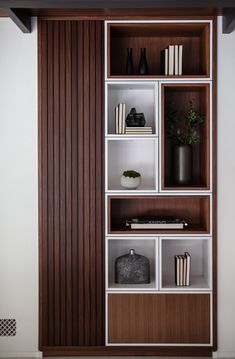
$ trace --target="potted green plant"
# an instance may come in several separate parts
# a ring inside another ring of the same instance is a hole
[[[198,112],[195,108],[193,101],[189,101],[189,106],[188,110],[183,118],[180,118],[174,104],[172,103],[167,106],[166,119],[166,133],[168,138],[171,139],[174,145],[173,157],[174,163],[173,167],[174,171],[174,178],[175,184],[180,185],[189,185],[192,181],[192,167],[193,163],[192,152],[192,146],[196,144],[200,143],[200,136],[198,132],[198,127],[202,124],[204,120],[204,116]]]
[[[124,171],[121,177],[121,184],[123,188],[128,189],[137,189],[140,185],[141,181],[141,177],[140,173],[134,170],[128,170]]]

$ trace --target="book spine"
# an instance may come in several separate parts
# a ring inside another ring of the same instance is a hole
[[[186,280],[187,266],[187,260],[185,256],[183,256],[183,285],[186,286]]]
[[[179,56],[178,54],[179,50],[178,52],[179,47],[180,46],[176,45],[174,47],[174,74],[177,75],[179,74]]]
[[[179,75],[182,75],[182,70],[183,54],[183,45],[179,45],[179,62],[178,60],[179,64],[179,72],[178,70]]]
[[[115,109],[115,133],[118,134],[119,132],[119,119],[118,106],[116,106]]]
[[[124,102],[122,105],[122,133],[125,134],[125,110],[126,106]]]
[[[119,115],[119,119],[118,121],[119,125],[119,129],[118,133],[121,134],[122,134],[122,105],[121,103],[117,106],[119,107],[118,111]]]
[[[184,256],[180,255],[180,286],[183,286],[183,257]]]
[[[169,48],[169,74],[170,76],[174,75],[174,45],[170,45]]]
[[[186,273],[186,286],[189,286],[190,284],[190,273],[191,261],[191,257],[189,253],[187,252],[185,253],[186,259],[186,264],[187,268]]]
[[[167,49],[165,49],[165,75],[167,76],[168,75],[168,71],[169,65],[168,66],[169,62],[169,50]]]

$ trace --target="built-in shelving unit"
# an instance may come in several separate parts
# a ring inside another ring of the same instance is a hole
[[[214,234],[213,215],[214,211],[213,168],[215,161],[212,135],[215,130],[213,111],[213,93],[212,42],[213,24],[212,20],[198,20],[107,21],[105,28],[105,206],[105,230],[106,264],[105,268],[106,288],[106,345],[141,345],[213,346],[212,328],[213,296],[213,248]],[[188,108],[191,100],[196,110],[203,115],[203,122],[199,129],[200,143],[193,145],[193,154],[192,181],[188,185],[181,186],[175,183],[173,172],[174,160],[174,144],[168,137],[166,131],[166,114],[171,103],[177,108],[179,119],[183,119]],[[119,284],[115,282],[115,262],[118,257],[127,254],[130,249],[135,249],[136,253],[146,256],[150,262],[150,284]],[[145,115],[146,125],[152,127],[153,133],[149,135],[137,135],[115,134],[115,107],[120,103],[125,103],[127,115],[133,107]],[[183,229],[160,230],[132,229],[126,225],[126,221],[134,218],[145,219],[153,217],[171,217],[181,219],[187,222],[188,226]],[[164,76],[161,61],[161,51],[173,44],[183,45],[183,76]],[[190,282],[189,286],[175,286],[175,256],[186,252],[191,254]],[[141,173],[141,185],[135,190],[124,189],[120,183],[121,174],[127,170],[134,170]],[[138,75],[138,65],[141,48],[146,48],[146,52],[149,71],[145,76]],[[125,74],[128,47],[133,49],[134,74],[130,76]],[[178,322],[182,327],[182,332],[177,334]],[[169,320],[176,331],[168,329]],[[202,330],[200,318],[205,318]],[[129,323],[138,323],[136,329]],[[184,310],[184,322],[180,310]],[[145,324],[145,313],[148,318]]]

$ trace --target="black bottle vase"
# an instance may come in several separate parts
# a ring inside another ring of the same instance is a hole
[[[141,75],[147,75],[148,73],[148,66],[146,56],[146,48],[141,48],[141,52],[139,66],[138,71],[140,76]]]
[[[133,52],[132,48],[127,48],[127,56],[126,71],[126,75],[133,75],[134,73],[133,63],[132,50]]]
[[[174,180],[175,184],[183,186],[183,185],[187,185],[191,184],[192,180],[192,146],[190,145],[175,145],[174,148],[173,159],[174,157]]]

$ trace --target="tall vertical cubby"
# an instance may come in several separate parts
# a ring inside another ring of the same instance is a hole
[[[106,21],[105,26],[105,234],[106,328],[106,346],[113,346],[206,347],[212,350],[216,345],[216,198],[216,119],[213,111],[215,98],[215,74],[213,56],[216,52],[213,43],[215,31],[213,19],[194,20],[180,20],[126,21]],[[203,114],[203,122],[199,129],[200,143],[193,145],[193,157],[192,180],[189,185],[179,185],[175,183],[173,173],[173,161],[174,147],[166,132],[166,117],[167,105],[170,101],[177,106],[180,122],[183,117],[191,100],[196,110]],[[132,249],[149,258],[150,264],[150,284],[115,284],[115,259]],[[145,114],[147,126],[152,126],[152,134],[135,134],[131,135],[115,133],[115,108],[119,103],[126,103],[126,116],[132,107]],[[173,230],[129,229],[126,225],[126,220],[134,218],[169,217],[185,219],[189,227]],[[183,74],[179,76],[166,76],[162,74],[161,61],[161,51],[172,44],[183,44]],[[177,287],[175,283],[175,269],[174,256],[188,251],[191,256],[191,267],[190,286]],[[140,172],[142,179],[141,184],[136,190],[124,190],[120,184],[120,178],[123,172],[131,169]],[[149,70],[147,75],[138,75],[138,64],[141,48],[146,48],[147,59]],[[127,48],[133,48],[134,75],[125,75]]]

